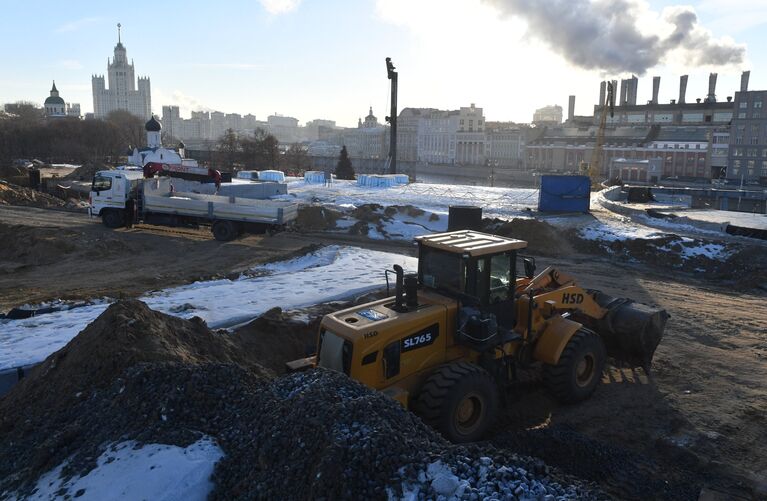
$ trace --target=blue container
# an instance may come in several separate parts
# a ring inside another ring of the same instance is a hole
[[[541,183],[538,208],[539,212],[589,212],[590,198],[590,179],[588,176],[576,175],[545,175],[541,177]]]

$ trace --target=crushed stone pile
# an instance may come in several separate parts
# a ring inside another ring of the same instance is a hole
[[[39,476],[66,462],[61,476],[83,475],[96,466],[96,459],[112,444],[130,440],[186,447],[206,435],[214,437],[226,455],[215,467],[212,499],[376,499],[404,497],[408,499],[472,499],[520,497],[534,499],[597,499],[605,497],[588,485],[568,477],[536,460],[484,445],[453,446],[394,401],[338,373],[319,369],[271,380],[270,373],[237,349],[225,332],[211,332],[199,319],[188,321],[154,312],[138,301],[121,301],[111,306],[67,346],[50,357],[0,401],[0,497],[30,495]]]
[[[53,196],[24,187],[0,181],[0,205],[8,205],[27,206],[47,208],[62,208],[67,207],[67,201],[58,198]]]
[[[250,426],[219,437],[227,454],[214,473],[217,487],[213,499],[247,498],[252,499],[364,499],[485,499],[489,497],[510,499],[511,493],[521,498],[540,499],[599,499],[602,495],[572,478],[565,478],[538,460],[478,445],[468,447],[452,445],[393,400],[333,371],[317,369],[277,379],[263,389],[260,410],[244,409],[243,418]],[[226,443],[231,443],[230,434],[246,445],[233,455],[228,452]]]

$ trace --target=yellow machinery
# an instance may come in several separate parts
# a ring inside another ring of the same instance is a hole
[[[287,363],[289,372],[317,366],[338,370],[402,403],[452,441],[461,442],[479,440],[494,420],[504,388],[515,381],[519,369],[542,365],[544,382],[556,398],[564,402],[575,402],[589,397],[599,382],[607,356],[647,368],[661,338],[667,317],[667,312],[577,286],[572,278],[550,267],[536,275],[533,258],[524,257],[524,276],[516,275],[517,253],[528,245],[523,241],[467,230],[417,237],[419,252],[418,273],[407,274],[396,265],[396,295],[324,316],[321,323],[316,356]]]
[[[601,109],[600,114],[600,118],[595,141],[595,146],[592,155],[590,163],[581,165],[581,169],[591,180],[592,188],[598,189],[601,186],[599,180],[601,176],[602,162],[602,158],[604,147],[606,126],[608,109],[611,117],[614,115],[614,90],[612,82],[608,81],[606,84],[606,102],[600,103]]]

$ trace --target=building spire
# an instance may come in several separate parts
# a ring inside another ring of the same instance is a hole
[[[117,24],[118,32],[118,44],[122,43],[121,42],[121,23],[119,23]]]

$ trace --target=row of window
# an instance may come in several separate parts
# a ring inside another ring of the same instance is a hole
[[[752,106],[755,109],[761,109],[762,107],[762,101],[760,100],[757,100],[753,101]],[[746,101],[741,101],[739,104],[739,108],[742,109],[747,109],[748,107],[748,102]]]
[[[756,175],[756,169],[757,165],[761,166],[760,167],[762,177],[763,176],[767,176],[767,160],[764,160],[758,165],[755,160],[748,160],[745,164],[745,169],[742,173],[752,177]],[[739,176],[741,172],[744,165],[741,160],[733,160],[732,173],[735,176]]]

